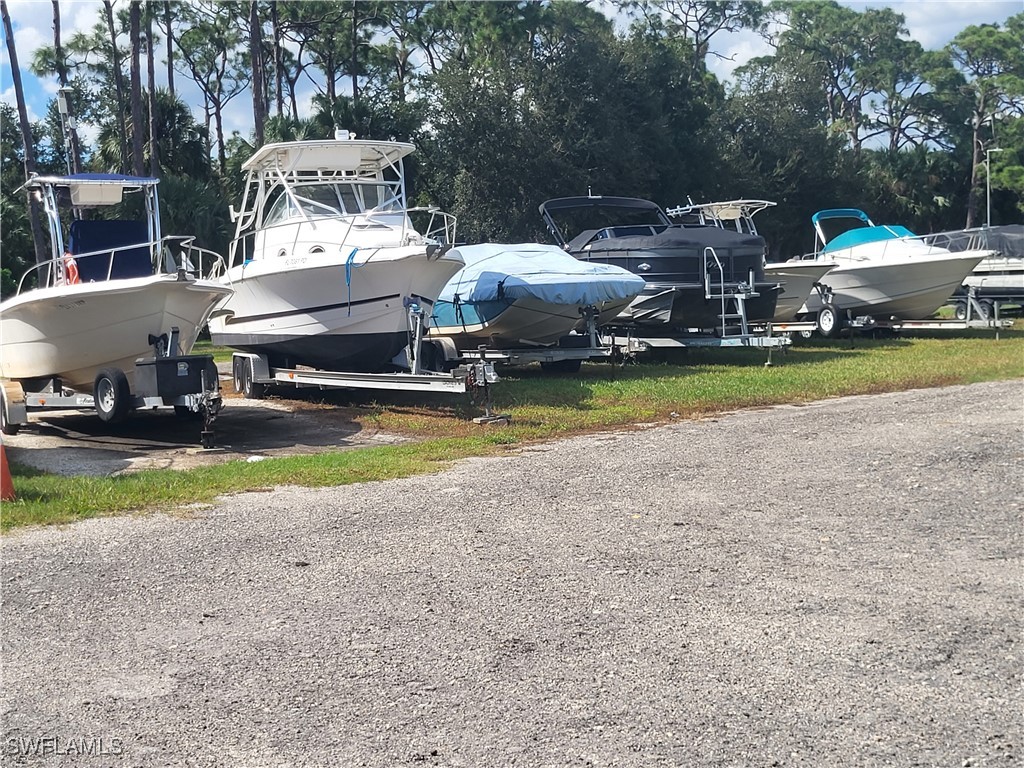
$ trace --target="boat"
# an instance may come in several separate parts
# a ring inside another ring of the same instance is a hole
[[[638,198],[590,196],[552,199],[540,204],[541,215],[558,244],[575,258],[592,263],[613,264],[645,278],[644,290],[615,319],[611,325],[653,331],[718,330],[738,319],[744,322],[768,320],[773,316],[780,287],[764,277],[765,241],[758,235],[727,231],[718,226],[674,224],[656,203]]]
[[[396,358],[408,344],[418,319],[428,314],[441,288],[464,265],[450,246],[454,239],[455,218],[432,207],[408,207],[403,159],[415,150],[411,144],[392,141],[359,140],[342,130],[334,139],[278,143],[262,146],[243,166],[247,182],[240,210],[230,209],[236,224],[225,279],[235,291],[217,308],[209,324],[214,343],[265,356],[273,368],[305,366],[323,370],[365,372],[394,370]],[[427,218],[422,231],[414,226],[413,215]]]
[[[972,295],[978,302],[983,318],[987,318],[993,314],[997,306],[1009,305],[1024,306],[1024,225],[1004,225],[938,233],[928,236],[927,242],[954,250],[988,249],[996,252],[985,258],[966,276],[962,285],[955,293],[955,304],[957,317],[962,319],[968,315],[967,298]]]
[[[565,339],[575,331],[584,332],[587,316],[593,317],[597,326],[611,322],[645,287],[644,279],[617,266],[579,261],[555,245],[533,243],[512,245],[488,243],[455,248],[465,265],[444,287],[434,305],[428,337],[448,337],[461,349],[473,349],[482,344],[498,349],[535,347],[574,343]]]
[[[776,282],[781,286],[772,320],[776,323],[789,322],[794,320],[810,296],[820,289],[822,277],[837,265],[834,261],[817,260],[809,261],[766,262],[764,266],[765,279],[771,282]],[[699,223],[715,225],[724,229],[733,228],[738,232],[757,235],[754,215],[777,204],[771,201],[752,199],[738,199],[729,201],[692,204],[666,210],[670,216],[696,216]]]
[[[875,225],[863,211],[851,208],[821,210],[811,217],[816,236],[815,252],[795,260],[799,262],[835,262],[835,266],[820,281],[830,289],[832,303],[839,312],[853,318],[873,318],[877,320],[921,320],[929,317],[950,298],[963,281],[982,260],[996,255],[993,250],[971,249],[955,251],[932,244],[900,225]],[[822,294],[812,294],[799,312],[806,315],[817,315],[824,307]]]
[[[219,255],[195,245],[193,236],[165,236],[161,231],[156,178],[84,173],[64,176],[33,176],[24,187],[41,202],[50,230],[50,258],[33,265],[21,278],[16,293],[0,303],[0,377],[21,382],[26,391],[47,388],[58,395],[68,390],[92,395],[100,379],[119,388],[135,389],[138,360],[159,351],[159,356],[188,354],[216,304],[232,293],[229,285],[220,281],[225,265]],[[142,211],[141,218],[98,218],[98,211],[110,211],[124,202],[117,210],[136,209]],[[129,403],[120,397],[115,411],[100,411],[100,416],[122,416]]]

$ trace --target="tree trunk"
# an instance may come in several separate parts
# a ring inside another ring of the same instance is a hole
[[[147,64],[149,136],[149,171],[151,176],[155,178],[159,176],[159,161],[156,113],[155,80],[155,60],[153,34],[153,14],[149,5],[147,5]]]
[[[120,56],[118,52],[117,37],[111,0],[103,0],[106,18],[111,40],[111,60],[114,77],[118,109],[123,115],[126,104],[124,90],[123,75]],[[117,123],[120,142],[120,172],[127,171],[129,151],[126,122],[123,118],[115,121]]]
[[[279,119],[283,117],[284,109],[283,87],[284,67],[283,63],[279,14],[277,0],[273,0],[270,5],[271,13],[275,74],[275,87],[276,113]]]
[[[6,0],[0,0],[0,14],[6,39],[24,148],[24,166],[27,179],[36,172],[34,149],[15,44],[15,40]],[[30,193],[28,199],[29,214],[36,261],[42,263],[48,260],[45,238],[42,227],[38,203]]]
[[[356,114],[358,98],[358,33],[357,10],[357,0],[352,0],[351,59],[352,102],[352,111],[354,116]]]
[[[249,15],[251,64],[252,70],[252,92],[255,127],[255,139],[257,148],[264,144],[264,128],[266,120],[266,106],[264,82],[264,66],[262,52],[262,37],[257,2],[253,0],[250,4]]]
[[[980,120],[975,119],[972,134],[972,155],[971,178],[965,226],[966,230],[976,226],[980,206],[981,188],[981,178],[980,169],[982,165],[983,143],[980,137]]]
[[[168,90],[173,99],[175,93],[174,82],[173,51],[172,17],[170,0],[165,0],[164,5],[164,22],[166,30],[167,62],[167,68]]]
[[[68,154],[68,165],[70,173],[78,173],[80,169],[80,159],[81,153],[78,135],[73,119],[70,115],[62,117],[62,130],[65,134],[66,142],[65,150]],[[53,10],[54,43],[55,61],[60,87],[65,89],[68,85],[67,68],[65,64],[61,38],[61,24],[59,4],[59,0],[52,0]]]
[[[132,142],[132,173],[137,176],[143,176],[145,167],[144,162],[143,120],[140,59],[141,51],[141,0],[131,0],[129,10],[131,55],[130,70]]]

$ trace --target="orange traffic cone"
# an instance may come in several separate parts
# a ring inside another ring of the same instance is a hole
[[[0,440],[0,500],[7,501],[11,501],[15,500],[16,496],[2,440]]]

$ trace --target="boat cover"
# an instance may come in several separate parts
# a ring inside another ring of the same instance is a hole
[[[979,228],[968,230],[957,230],[933,234],[927,237],[927,242],[955,252],[976,249],[990,249],[998,251],[1003,257],[1024,259],[1024,225],[1005,225]]]
[[[579,261],[557,246],[544,244],[487,244],[461,246],[452,250],[464,259],[465,265],[440,292],[439,301],[466,303],[499,300],[513,300],[530,297],[552,305],[588,305],[631,299],[643,290],[645,283],[643,278],[617,266]]]

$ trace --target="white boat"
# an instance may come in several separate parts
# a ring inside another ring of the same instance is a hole
[[[575,259],[558,246],[534,243],[510,245],[489,243],[456,248],[466,265],[443,288],[433,309],[429,337],[448,337],[461,349],[474,349],[482,343],[496,349],[539,347],[571,342],[565,339],[576,330],[584,331],[588,312],[593,316],[595,328],[611,321],[642,291],[646,283],[643,278],[614,265],[589,263]]]
[[[777,322],[793,321],[812,293],[816,293],[822,277],[837,265],[834,261],[817,260],[811,261],[766,263],[764,267],[765,280],[781,284],[772,321]],[[667,211],[669,215],[680,216],[695,215],[701,224],[718,226],[724,229],[734,228],[737,232],[758,235],[753,217],[757,213],[777,204],[770,201],[754,199],[738,199],[728,201],[686,205]]]
[[[192,238],[161,235],[156,179],[106,174],[80,174],[65,176],[34,176],[25,187],[40,199],[50,227],[51,258],[34,266],[21,278],[17,293],[0,304],[0,378],[23,382],[25,389],[42,387],[48,379],[58,394],[65,389],[92,395],[99,373],[109,368],[122,372],[129,389],[134,387],[136,359],[153,356],[155,344],[168,344],[168,333],[177,328],[177,349],[164,349],[164,354],[188,354],[216,303],[231,293],[231,287],[213,278],[225,268],[221,256],[193,245]],[[127,196],[141,196],[143,215],[139,220],[84,218],[87,209],[109,208],[121,203]],[[60,220],[67,201],[76,214],[65,231]]]
[[[918,320],[928,318],[953,295],[965,279],[982,260],[995,255],[995,251],[976,249],[954,251],[931,244],[899,225],[876,225],[859,209],[829,209],[813,214],[812,221],[816,234],[815,253],[795,261],[835,262],[835,266],[820,281],[831,290],[832,302],[838,311],[855,318]],[[814,293],[809,298],[799,313],[815,316],[823,307],[822,295]]]
[[[966,314],[967,296],[971,295],[979,301],[984,317],[992,312],[994,305],[1011,304],[1019,306],[1024,305],[1024,225],[1004,225],[938,233],[928,237],[928,242],[954,250],[975,249],[989,249],[996,252],[981,261],[965,279],[956,303],[958,318]]]
[[[209,324],[213,342],[266,356],[272,367],[291,368],[301,365],[330,371],[386,371],[409,342],[418,309],[426,317],[440,290],[463,264],[449,248],[454,238],[455,218],[432,207],[414,208],[407,206],[403,158],[413,152],[413,145],[401,142],[357,140],[341,132],[337,139],[270,144],[261,148],[242,167],[247,173],[246,191],[239,211],[231,210],[237,225],[225,278],[235,291],[215,312]],[[429,220],[421,230],[414,227],[413,214]]]

